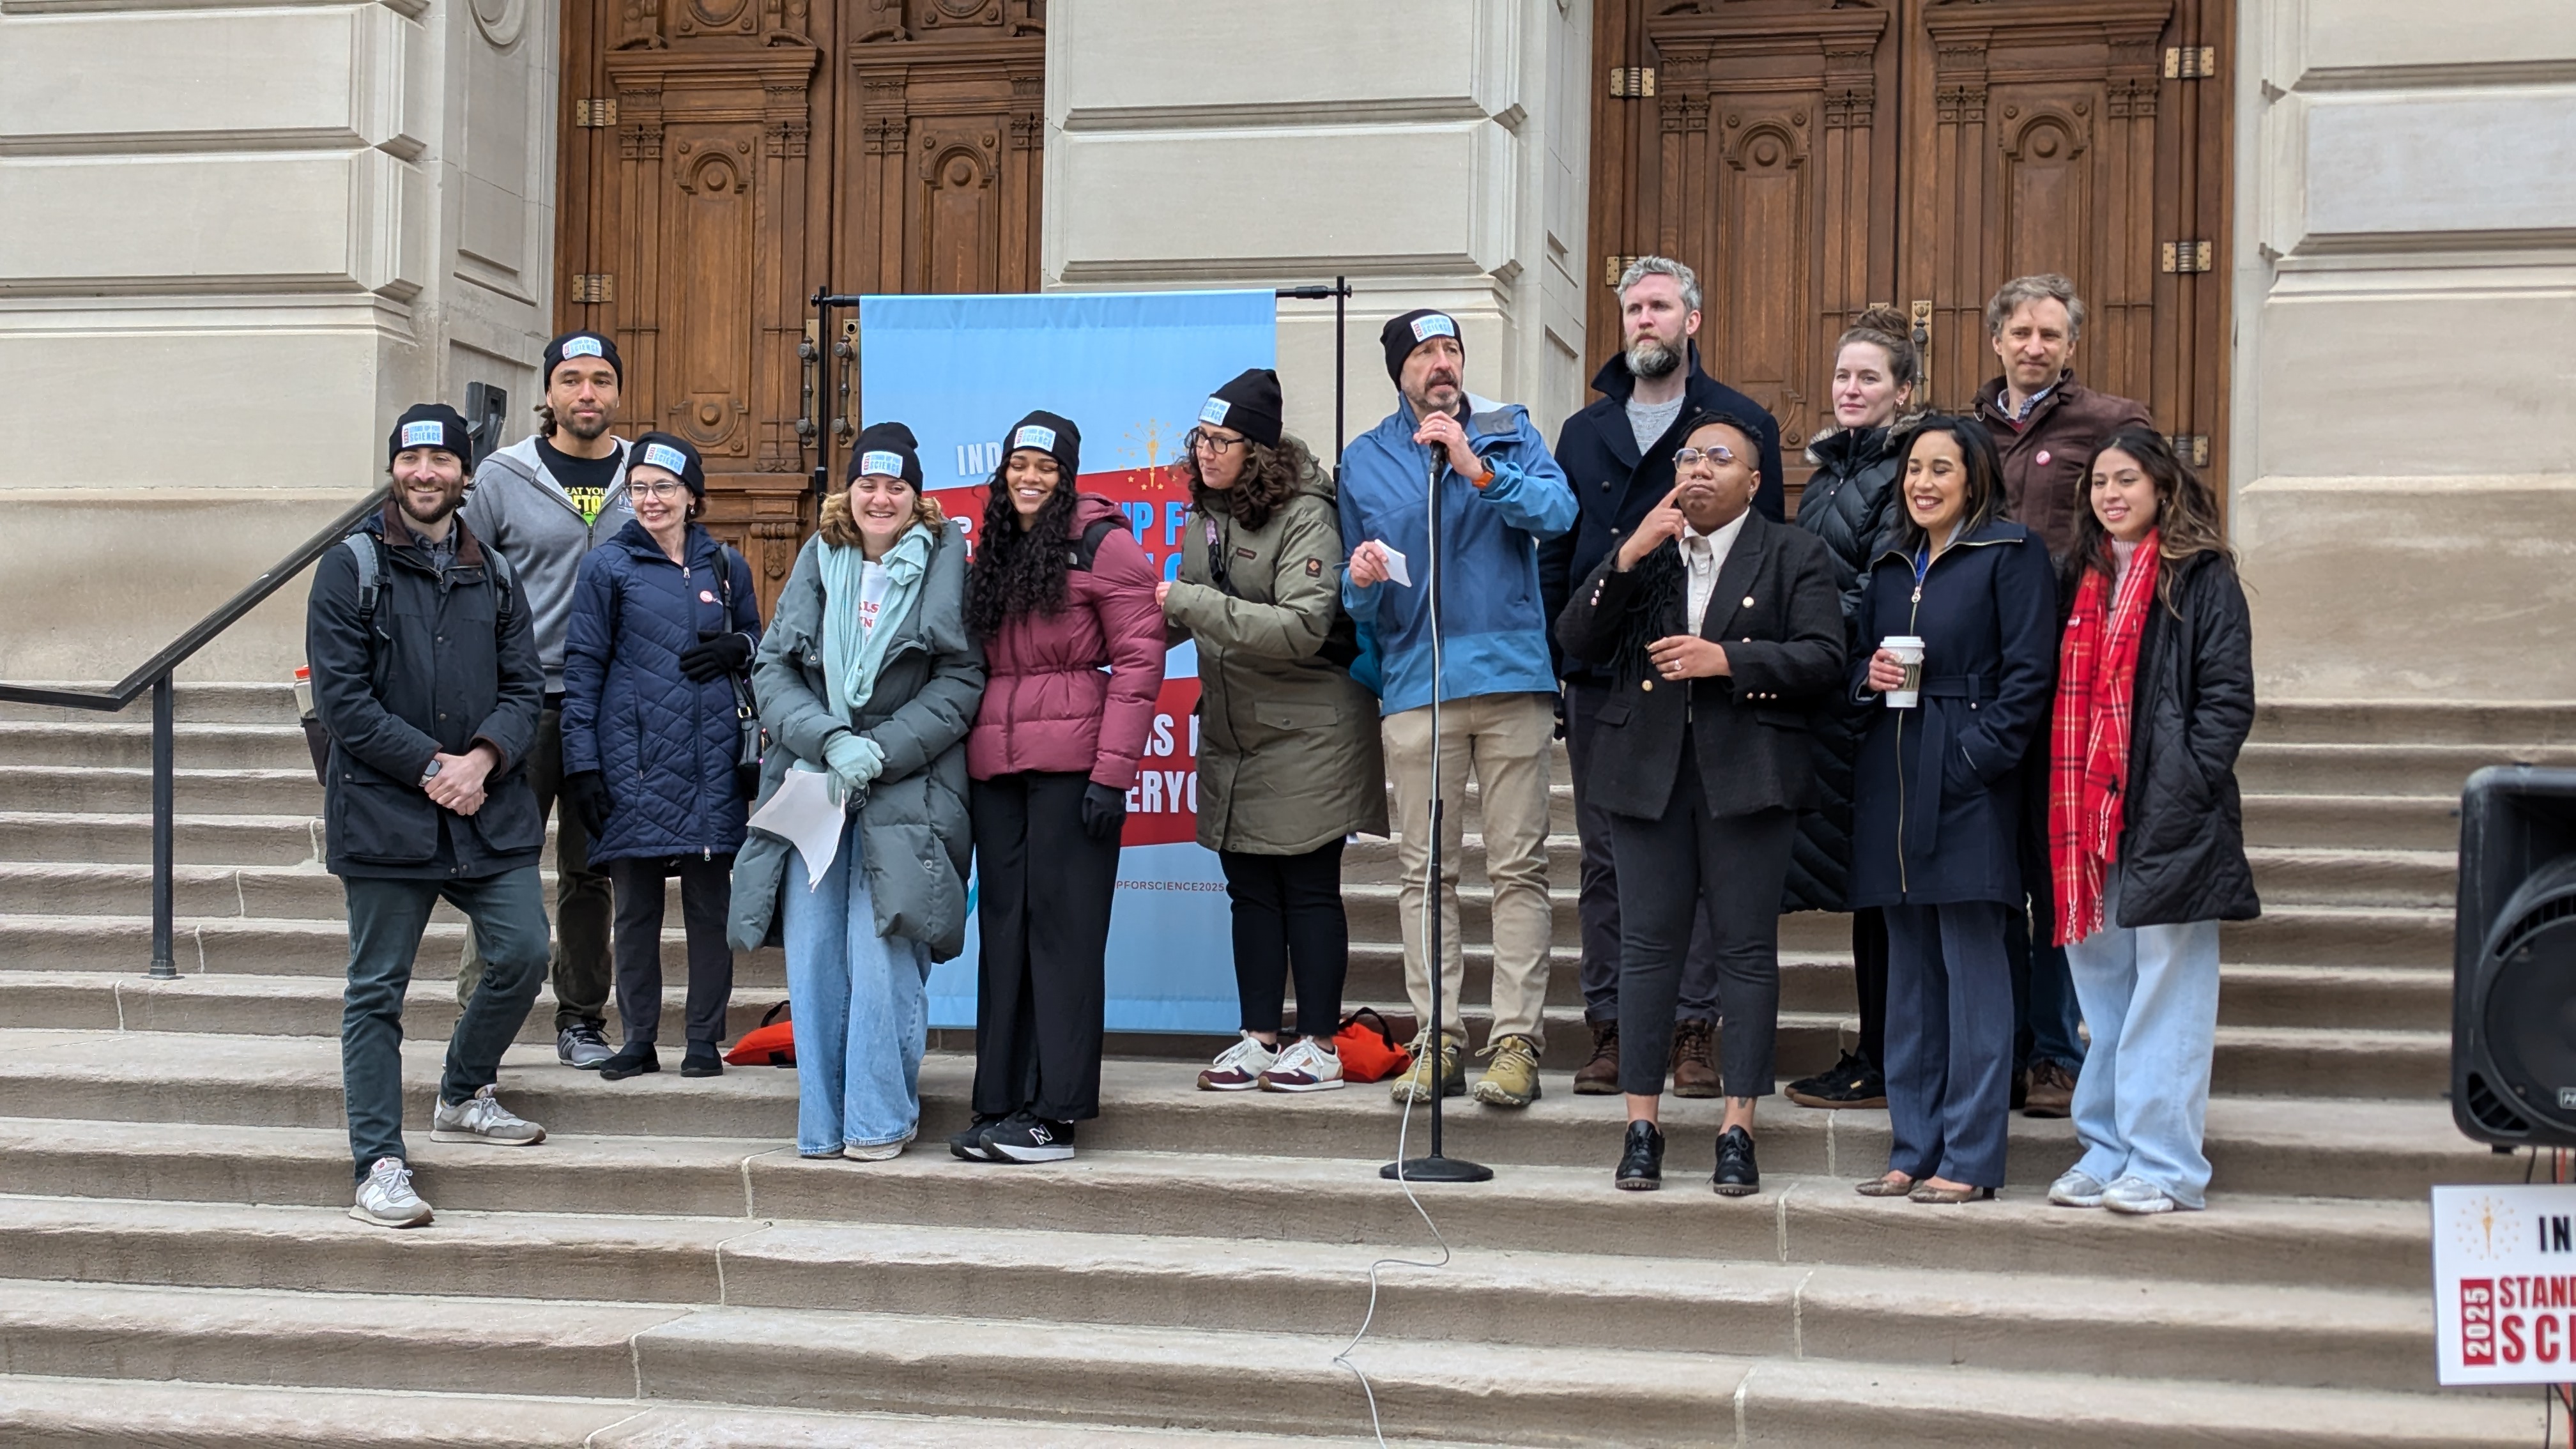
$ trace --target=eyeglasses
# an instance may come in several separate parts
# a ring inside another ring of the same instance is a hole
[[[1206,452],[1220,457],[1234,448],[1246,446],[1249,440],[1242,436],[1226,436],[1212,433],[1204,429],[1193,428],[1184,441],[1193,452]]]
[[[1722,466],[1735,461],[1736,455],[1725,445],[1713,445],[1707,449],[1684,448],[1676,452],[1671,458],[1676,470],[1693,468],[1705,462],[1711,467]]]
[[[674,498],[689,491],[684,483],[673,480],[663,481],[629,482],[629,491],[638,495],[656,500],[666,500]]]

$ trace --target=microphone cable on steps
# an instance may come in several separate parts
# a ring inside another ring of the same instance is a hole
[[[1432,447],[1427,486],[1425,581],[1432,662],[1429,759],[1430,798],[1426,803],[1426,826],[1433,834],[1435,847],[1445,832],[1444,811],[1431,808],[1441,797],[1443,663],[1439,578],[1441,567],[1439,485],[1444,470],[1438,446]],[[1447,1268],[1455,1255],[1404,1172],[1411,1114],[1421,1093],[1409,1094],[1400,1117],[1395,1159],[1396,1182],[1439,1248],[1437,1260],[1385,1257],[1374,1260],[1368,1267],[1369,1297],[1363,1320],[1351,1339],[1329,1361],[1355,1376],[1367,1400],[1373,1434],[1380,1449],[1388,1449],[1371,1379],[1350,1358],[1371,1330],[1381,1290],[1381,1272],[1389,1267],[1406,1266],[1438,1271]],[[1446,941],[1442,961],[1430,960],[1432,912],[1439,909],[1441,884],[1433,865],[1438,851],[1427,848],[1424,854],[1422,904],[1417,939],[1423,943],[1426,972],[1444,970]],[[1436,1093],[1445,1089],[1444,1057],[1447,1050],[1442,1022],[1432,1021],[1419,1030],[1418,1037],[1429,1051],[1428,1088]]]

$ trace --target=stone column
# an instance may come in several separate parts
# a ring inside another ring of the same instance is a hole
[[[2242,8],[2235,279],[2233,538],[2242,555],[2255,621],[2259,688],[2269,700],[2576,701],[2576,391],[2570,385],[2576,294],[2576,9],[2560,0],[2502,0],[2435,8],[2404,0],[2247,0]]]
[[[1589,92],[1589,4],[1582,0],[1307,0],[1073,0],[1048,7],[1043,267],[1047,290],[1300,285],[1350,276],[1348,430],[1362,433],[1394,405],[1375,334],[1386,317],[1422,305],[1451,310],[1465,330],[1471,391],[1527,405],[1548,436],[1581,399],[1583,233]],[[1333,344],[1330,303],[1282,303],[1279,349],[1289,428],[1330,454]]]
[[[124,673],[381,479],[389,422],[408,403],[438,397],[461,407],[473,380],[508,389],[507,438],[526,433],[550,306],[558,7],[538,0],[414,0],[259,9],[0,3],[0,372],[0,530],[19,561],[0,585],[0,676],[102,679]],[[300,581],[200,656],[195,678],[283,679],[302,658]]]

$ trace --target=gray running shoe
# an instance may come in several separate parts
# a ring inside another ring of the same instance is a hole
[[[428,1225],[434,1219],[431,1207],[417,1195],[412,1186],[412,1172],[400,1158],[386,1157],[376,1160],[367,1177],[359,1182],[349,1216],[356,1220],[388,1228],[404,1228]]]
[[[2126,1175],[2103,1189],[2102,1205],[2115,1212],[2134,1215],[2150,1215],[2171,1212],[2181,1206],[2158,1186],[2136,1175]]]
[[[596,1070],[613,1055],[600,1029],[585,1022],[565,1029],[559,1033],[557,1047],[559,1061],[567,1066],[583,1070]]]
[[[2070,1168],[2056,1179],[2048,1191],[2048,1200],[2054,1204],[2083,1208],[2103,1207],[2105,1200],[2105,1185],[2079,1168]]]
[[[486,1085],[461,1104],[440,1104],[434,1113],[432,1140],[444,1142],[480,1142],[493,1145],[524,1146],[542,1142],[546,1135],[543,1127],[519,1118],[497,1103],[493,1086]]]

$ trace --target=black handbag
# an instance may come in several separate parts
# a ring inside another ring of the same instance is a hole
[[[745,799],[756,799],[759,791],[762,763],[768,740],[748,678],[744,674],[732,673],[727,676],[735,701],[739,735],[735,763],[737,785]],[[731,619],[731,562],[729,558],[720,580],[727,620]]]

